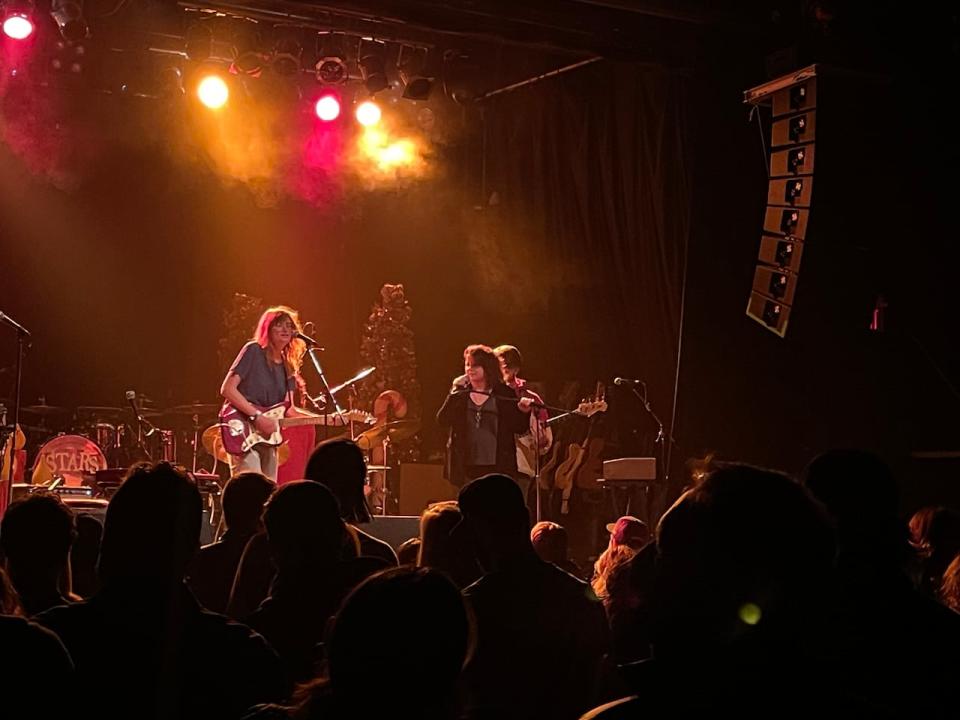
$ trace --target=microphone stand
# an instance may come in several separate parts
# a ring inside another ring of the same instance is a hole
[[[17,323],[0,311],[0,320],[4,320],[17,331],[17,351],[13,405],[13,424],[10,443],[11,443],[10,464],[7,471],[6,501],[4,507],[8,507],[12,501],[13,494],[14,469],[16,454],[16,434],[19,421],[21,402],[22,370],[24,347],[30,334],[23,326]]]
[[[307,352],[320,378],[325,395],[333,405],[337,415],[343,417],[343,412],[335,396],[331,393],[329,384],[326,378],[320,362],[316,354],[318,348],[312,345]],[[329,423],[324,421],[324,438],[329,437]]]
[[[658,425],[658,433],[654,444],[660,444],[660,463],[663,470],[663,482],[666,487],[669,482],[669,469],[666,463],[666,438],[664,430],[664,425],[653,409],[648,399],[646,384],[642,382],[642,386],[644,391],[642,395],[637,391],[636,387],[631,387],[631,391],[637,396],[646,411]],[[671,443],[674,440],[670,438]]]

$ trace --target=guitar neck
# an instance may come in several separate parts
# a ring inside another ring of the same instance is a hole
[[[338,423],[336,422],[342,418],[338,416],[325,415],[316,417],[302,417],[282,418],[278,420],[280,427],[294,427],[314,425],[333,425]],[[344,417],[343,420],[345,421],[348,419]]]

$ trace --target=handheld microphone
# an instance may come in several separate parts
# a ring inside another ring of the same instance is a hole
[[[629,385],[636,386],[641,386],[646,385],[644,381],[637,379],[624,378],[620,377],[617,377],[613,379],[614,385],[619,386]]]
[[[319,346],[319,343],[314,339],[300,332],[294,332],[293,337],[302,341],[317,350],[324,351],[324,348]]]
[[[129,390],[125,392],[125,396],[131,407],[138,422],[142,422],[142,417],[138,405],[136,396],[136,392],[133,390]]]

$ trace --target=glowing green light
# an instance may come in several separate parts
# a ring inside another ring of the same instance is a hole
[[[739,608],[739,617],[741,621],[748,625],[754,626],[758,624],[761,619],[762,612],[759,606],[753,603],[746,603]]]

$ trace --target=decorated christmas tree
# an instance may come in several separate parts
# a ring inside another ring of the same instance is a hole
[[[360,353],[362,364],[376,367],[376,371],[360,384],[358,391],[361,407],[370,408],[378,418],[378,423],[405,420],[419,421],[421,410],[420,386],[418,381],[414,335],[409,326],[413,311],[405,297],[403,285],[385,284],[381,289],[379,299],[373,307],[364,328]],[[397,443],[390,451],[390,465],[405,461],[417,461],[419,453],[419,435]]]

